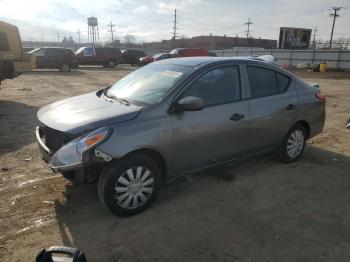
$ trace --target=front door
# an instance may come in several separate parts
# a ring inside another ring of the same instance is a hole
[[[249,126],[249,101],[241,101],[241,91],[239,66],[226,66],[213,69],[200,76],[190,84],[177,100],[188,96],[192,96],[202,98],[205,102],[205,108],[199,111],[189,111],[172,115],[173,141],[172,145],[174,173],[180,173],[220,163],[236,157],[244,156],[248,152]]]
[[[36,63],[38,68],[45,68],[49,67],[47,65],[47,58],[48,60],[47,54],[47,50],[43,48],[41,49],[40,49],[34,52],[34,53],[36,57]]]

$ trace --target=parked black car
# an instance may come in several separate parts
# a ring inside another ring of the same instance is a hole
[[[119,61],[119,63],[126,64],[136,65],[139,64],[140,58],[147,56],[145,55],[147,54],[143,51],[139,50],[134,50],[130,49],[132,50],[123,50],[122,53],[121,58]]]
[[[71,68],[76,68],[80,65],[77,58],[71,49],[64,48],[48,47],[43,48],[38,48],[29,52],[35,54],[36,60],[37,68],[44,69],[58,69],[63,72],[67,72],[71,70]]]

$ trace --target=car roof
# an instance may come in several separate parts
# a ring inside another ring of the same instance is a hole
[[[58,49],[56,50],[61,49],[68,49],[70,48],[60,47],[41,47],[37,49],[56,49],[54,50]]]
[[[258,58],[250,57],[215,57],[206,56],[202,57],[189,57],[175,58],[164,60],[158,61],[155,63],[164,64],[169,64],[180,65],[184,66],[197,67],[203,65],[215,63],[220,62],[232,62],[243,63],[247,62],[259,64],[270,65],[276,67],[276,65]]]

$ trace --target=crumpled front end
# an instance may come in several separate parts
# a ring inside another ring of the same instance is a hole
[[[76,135],[67,134],[50,128],[45,126],[40,126],[36,128],[36,136],[39,146],[41,152],[45,161],[52,170],[56,172],[65,172],[79,169],[83,167],[112,160],[112,158],[100,151],[96,149],[97,146],[107,140],[112,132],[112,128],[105,127],[99,128],[93,131],[83,135],[80,134]]]

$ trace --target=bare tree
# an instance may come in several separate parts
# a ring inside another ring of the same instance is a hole
[[[135,36],[131,34],[128,34],[124,36],[124,42],[129,46],[135,43],[136,39],[136,38]]]

